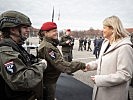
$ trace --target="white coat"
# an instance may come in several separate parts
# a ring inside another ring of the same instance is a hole
[[[133,70],[133,48],[131,47],[132,43],[131,43],[129,38],[124,38],[120,40],[116,42],[115,42],[112,44],[111,45],[106,52],[104,52],[107,47],[109,43],[109,41],[107,40],[104,41],[101,49],[99,59],[95,61],[89,62],[90,68],[92,70],[97,69],[97,74],[95,77],[95,82],[93,92],[93,100],[127,100],[128,95],[129,81],[131,79]]]

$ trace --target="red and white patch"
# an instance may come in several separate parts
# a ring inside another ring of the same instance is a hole
[[[16,67],[13,61],[10,61],[4,64],[6,70],[8,74],[14,74],[12,73],[16,72]]]
[[[56,59],[56,55],[55,55],[54,51],[50,51],[49,54],[50,56],[53,60]]]

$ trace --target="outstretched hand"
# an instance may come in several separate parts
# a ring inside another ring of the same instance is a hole
[[[89,70],[86,68],[81,71],[86,72]]]
[[[47,67],[47,61],[45,59],[41,59],[38,63],[39,63],[39,65],[43,67],[44,71]]]
[[[86,69],[81,70],[84,72],[90,71],[89,70],[90,68],[88,63],[85,68]]]
[[[91,76],[91,80],[95,83],[95,76]]]

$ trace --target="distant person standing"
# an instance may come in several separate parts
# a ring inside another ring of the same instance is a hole
[[[88,50],[92,51],[91,46],[91,39],[89,38],[87,42],[88,44],[87,52],[88,51],[90,51]]]
[[[83,43],[84,45],[84,50],[86,50],[87,38],[85,38]]]
[[[61,37],[61,39],[59,45],[62,46],[62,50],[63,56],[66,61],[71,62],[73,57],[72,52],[74,44],[74,40],[71,36],[71,30],[69,29],[67,29],[65,35]]]
[[[73,36],[70,37],[72,38],[72,41],[74,43],[75,41],[74,37]],[[74,44],[73,43],[72,50],[73,50]],[[74,56],[72,55],[72,56]],[[74,58],[72,57],[72,58]]]
[[[99,41],[97,37],[95,37],[94,44],[94,49],[93,54],[95,55],[96,59],[98,58],[98,54],[99,46]]]
[[[83,38],[79,38],[79,46],[78,51],[83,51],[83,42],[84,42]]]

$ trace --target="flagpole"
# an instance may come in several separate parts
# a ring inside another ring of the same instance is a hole
[[[58,20],[59,22],[60,19],[60,11],[59,9]]]
[[[60,11],[59,9],[58,18],[58,24],[59,26],[60,15]],[[59,29],[58,34],[58,38],[60,41],[60,31],[58,26],[58,31]]]
[[[54,5],[53,7],[52,18],[52,22],[54,22]]]

